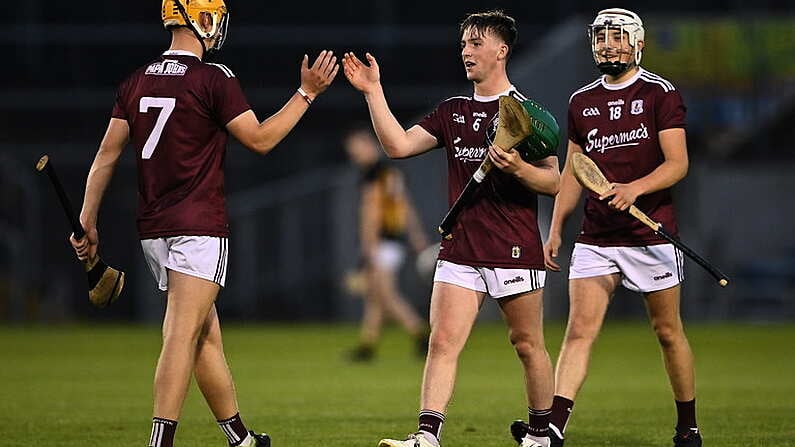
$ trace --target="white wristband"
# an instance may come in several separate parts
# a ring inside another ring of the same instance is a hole
[[[307,103],[309,105],[311,105],[313,101],[305,91],[300,87],[297,90],[297,91],[303,98]]]

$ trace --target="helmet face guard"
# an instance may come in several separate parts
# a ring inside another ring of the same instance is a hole
[[[169,28],[175,26],[185,26],[192,30],[201,43],[206,53],[214,52],[221,49],[228,34],[229,13],[224,0],[163,0],[161,14],[164,27]],[[211,20],[210,29],[205,31],[201,24],[202,14],[208,14]],[[207,48],[205,44],[205,39],[214,39],[211,47]]]
[[[228,35],[228,28],[231,14],[227,11],[221,19],[214,43],[212,47],[207,50],[212,51],[220,51],[222,47],[225,42]]]
[[[602,73],[612,76],[617,76],[625,72],[630,68],[640,64],[642,52],[637,42],[644,40],[645,33],[642,22],[639,16],[633,12],[624,9],[614,8],[600,11],[594,20],[588,27],[588,34],[591,45],[593,58],[599,69]],[[612,31],[617,31],[620,36],[620,47],[618,52],[619,61],[600,61],[600,46],[610,49],[607,43]],[[633,49],[633,57],[631,62],[621,62],[620,58],[622,53],[620,49],[624,47],[625,38]],[[599,42],[599,37],[604,31],[604,43]]]

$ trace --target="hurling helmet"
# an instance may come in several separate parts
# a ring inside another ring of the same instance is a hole
[[[217,51],[221,49],[226,38],[228,25],[230,16],[224,0],[163,0],[162,5],[161,16],[164,27],[168,29],[177,26],[185,26],[192,30],[204,46],[204,39],[216,38],[213,46],[206,51]],[[212,20],[210,29],[206,31],[201,27],[200,19],[201,13],[208,13]]]
[[[626,34],[634,52],[634,64],[639,66],[642,56],[642,52],[637,43],[639,41],[644,41],[645,32],[641,18],[635,13],[626,9],[616,8],[611,8],[599,11],[595,19],[588,27],[588,35],[590,39],[593,57],[600,71],[606,74],[616,76],[624,72],[629,68],[629,64],[618,61],[612,62],[600,62],[598,56],[597,39],[598,31],[615,29],[620,31],[622,40]]]

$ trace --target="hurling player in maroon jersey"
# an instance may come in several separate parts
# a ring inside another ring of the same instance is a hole
[[[643,295],[652,326],[660,343],[678,414],[674,446],[701,446],[701,440],[695,417],[695,385],[693,356],[683,328],[679,308],[683,258],[680,252],[626,212],[630,205],[636,205],[673,234],[677,229],[670,189],[687,174],[688,162],[685,129],[685,109],[680,94],[669,81],[639,66],[645,41],[642,20],[633,12],[621,9],[607,9],[599,12],[589,30],[594,59],[603,76],[579,89],[571,96],[568,115],[568,155],[579,151],[590,157],[613,183],[613,189],[603,197],[587,192],[582,230],[577,237],[569,269],[570,308],[568,325],[556,370],[556,386],[550,425],[552,446],[563,446],[563,434],[577,394],[585,380],[592,346],[600,330],[611,297],[619,284]],[[560,271],[557,259],[565,220],[573,212],[583,192],[567,163],[562,173],[560,191],[556,199],[545,254],[545,262],[549,270]]]
[[[452,203],[485,157],[490,157],[497,168],[483,182],[471,205],[461,214],[452,231],[453,239],[442,241],[430,305],[431,335],[424,373],[417,433],[405,440],[383,439],[380,447],[438,447],[442,425],[454,386],[458,360],[484,299],[489,295],[499,305],[509,329],[509,336],[524,369],[525,388],[530,418],[527,434],[516,440],[523,447],[548,447],[548,418],[553,394],[553,374],[542,331],[542,293],[545,277],[542,248],[537,223],[537,193],[555,195],[560,184],[557,157],[553,156],[527,163],[516,153],[489,144],[488,135],[495,127],[499,96],[511,95],[520,100],[526,99],[508,80],[506,65],[517,36],[515,20],[500,11],[470,14],[460,26],[461,56],[467,79],[473,82],[474,95],[448,98],[416,125],[405,130],[390,111],[380,81],[379,65],[368,52],[366,65],[350,52],[343,57],[344,73],[353,86],[364,94],[376,133],[386,153],[392,158],[405,158],[423,153],[437,147],[445,147],[448,163],[448,199]]]
[[[224,65],[204,63],[207,54],[220,49],[226,36],[229,16],[224,0],[162,0],[162,22],[172,35],[170,49],[132,74],[120,86],[111,119],[87,179],[81,222],[88,236],[72,242],[80,260],[95,256],[98,244],[97,219],[101,199],[124,147],[130,143],[136,154],[139,180],[138,229],[145,258],[161,290],[167,290],[162,347],[155,374],[153,422],[149,447],[171,447],[192,374],[230,446],[270,446],[269,437],[248,431],[240,417],[233,381],[225,359],[218,316],[214,303],[226,276],[229,233],[223,193],[223,162],[229,132],[254,152],[266,154],[287,135],[308,109],[312,101],[330,85],[339,67],[331,51],[323,51],[310,68],[306,54],[300,67],[301,85],[282,109],[261,122],[250,108],[232,71]]]

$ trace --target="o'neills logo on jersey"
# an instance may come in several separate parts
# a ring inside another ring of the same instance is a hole
[[[148,75],[175,76],[183,76],[186,72],[188,67],[176,60],[171,60],[167,59],[161,62],[156,62],[147,67],[145,74]]]
[[[640,140],[649,139],[649,131],[645,124],[642,122],[639,128],[628,131],[620,132],[610,135],[598,136],[598,128],[595,128],[588,132],[587,137],[588,143],[585,148],[586,152],[590,152],[594,149],[603,154],[606,150],[628,146],[634,146],[640,144]]]

